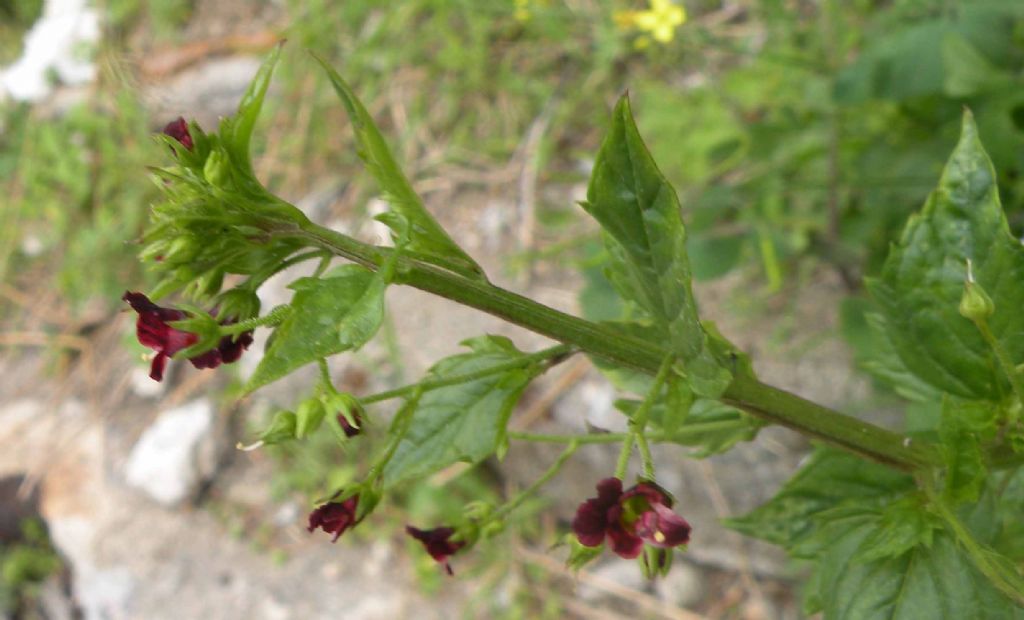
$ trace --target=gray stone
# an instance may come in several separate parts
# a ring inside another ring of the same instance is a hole
[[[143,491],[159,503],[169,506],[178,504],[193,495],[202,480],[211,474],[215,465],[215,443],[213,437],[213,407],[209,399],[200,399],[177,408],[163,412],[156,421],[142,435],[131,451],[125,467],[125,477],[129,484]]]

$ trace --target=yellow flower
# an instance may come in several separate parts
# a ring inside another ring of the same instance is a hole
[[[674,37],[674,32],[677,27],[685,22],[686,18],[685,8],[675,4],[670,0],[650,0],[650,9],[645,11],[633,11],[616,14],[616,21],[621,25],[630,24],[639,30],[649,32],[653,39],[661,43],[669,43]]]
[[[514,14],[515,19],[521,22],[525,22],[530,19],[531,15],[529,4],[530,4],[529,0],[514,0],[515,9]]]

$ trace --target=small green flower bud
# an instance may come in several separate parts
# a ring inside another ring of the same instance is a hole
[[[210,152],[203,169],[204,178],[213,186],[222,187],[228,184],[231,178],[230,159],[224,151],[218,149]]]
[[[321,401],[317,398],[311,398],[302,402],[299,406],[296,413],[296,424],[295,435],[297,439],[302,439],[308,436],[317,430],[320,426],[324,418],[326,411]]]
[[[959,306],[959,311],[961,315],[973,321],[985,320],[993,314],[994,310],[994,303],[981,286],[976,282],[969,280],[965,281],[964,291]]]
[[[193,260],[199,254],[200,248],[198,243],[192,238],[188,236],[180,236],[172,240],[163,253],[163,261],[170,263],[187,263]]]
[[[297,418],[296,414],[290,411],[279,411],[274,417],[269,425],[260,436],[260,440],[265,445],[270,445],[277,444],[294,439],[296,435]]]
[[[251,289],[243,287],[237,287],[224,292],[220,296],[217,303],[219,309],[219,315],[237,322],[243,321],[258,316],[261,306],[260,298]]]

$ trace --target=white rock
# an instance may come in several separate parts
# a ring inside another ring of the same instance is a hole
[[[133,393],[143,398],[154,398],[162,394],[165,390],[165,383],[153,380],[149,375],[149,369],[137,366],[132,368],[129,375],[130,387]]]
[[[705,583],[700,569],[691,564],[680,561],[678,556],[667,575],[655,580],[655,588],[659,597],[677,606],[685,608],[693,606],[702,601],[705,595]]]
[[[204,478],[212,473],[215,459],[215,443],[212,435],[213,419],[213,406],[208,399],[200,399],[161,414],[157,421],[146,430],[132,449],[125,468],[126,479],[129,484],[142,490],[159,503],[170,506],[177,504],[189,497]]]
[[[95,78],[96,68],[88,54],[83,54],[83,50],[89,52],[100,38],[99,17],[95,9],[88,7],[86,0],[46,0],[42,16],[25,36],[23,53],[20,58],[0,72],[0,99],[9,96],[19,100],[34,101],[44,98],[52,91],[51,75],[55,75],[63,83],[73,85],[88,83]]]
[[[581,399],[585,405],[585,417],[587,422],[594,427],[611,432],[625,432],[628,427],[628,420],[626,416],[615,408],[614,404],[616,393],[611,384],[603,381],[588,381],[581,386]]]
[[[578,588],[577,593],[582,600],[593,603],[609,596],[609,592],[599,586],[603,582],[613,583],[634,590],[643,590],[646,582],[637,561],[625,561],[617,558],[608,558],[594,568],[591,573],[596,579],[594,585],[581,583]]]

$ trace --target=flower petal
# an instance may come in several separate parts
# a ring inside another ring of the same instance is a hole
[[[637,536],[656,547],[665,548],[678,546],[688,543],[691,527],[687,521],[662,504],[653,504],[650,511],[643,513],[636,522],[634,530]]]

